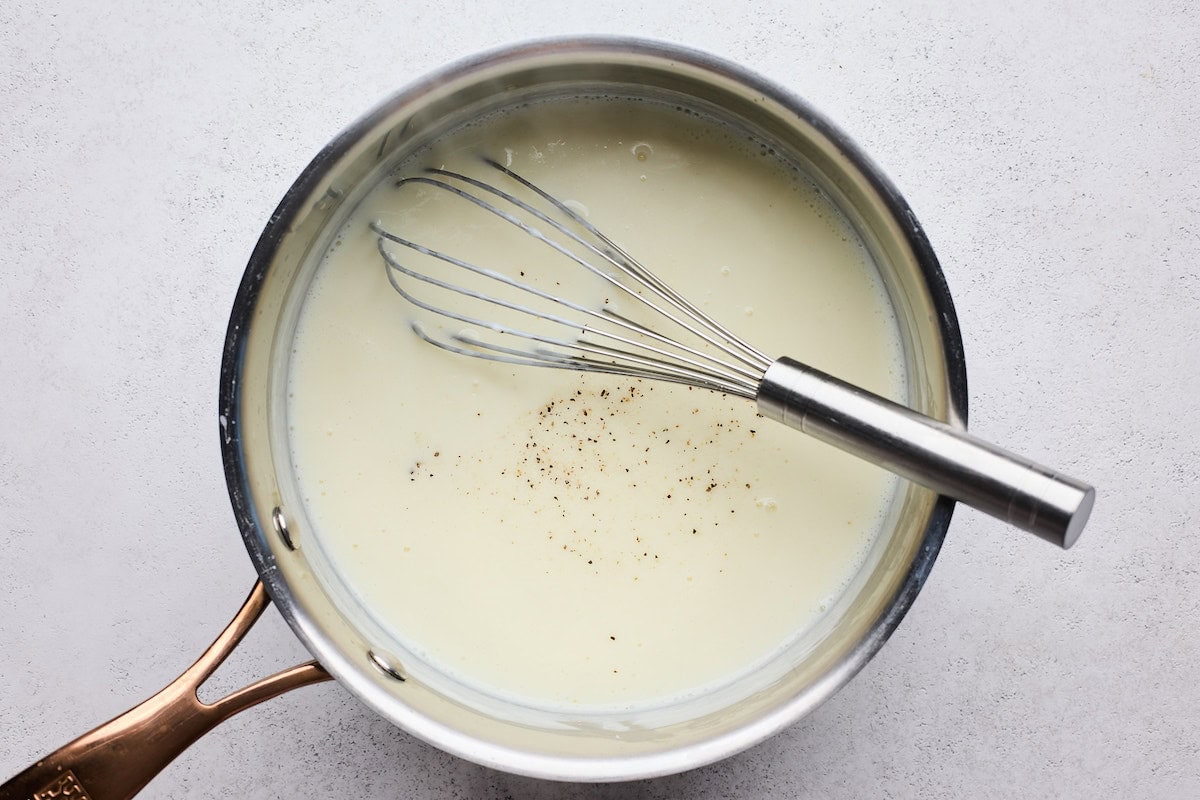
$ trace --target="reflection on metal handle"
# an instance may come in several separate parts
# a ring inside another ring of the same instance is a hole
[[[793,427],[927,487],[1033,533],[1065,549],[1075,542],[1088,518],[1094,502],[1094,488],[976,438],[962,430],[930,418],[787,358],[780,358],[765,372],[757,399],[759,411],[767,417]]]
[[[131,797],[198,738],[231,715],[292,689],[331,678],[315,661],[293,667],[248,686],[210,704],[199,701],[196,692],[240,642],[270,602],[261,581],[256,584],[241,609],[220,636],[187,671],[161,691],[139,705],[50,754],[0,786],[0,800],[48,800],[53,797],[74,800],[123,800]]]

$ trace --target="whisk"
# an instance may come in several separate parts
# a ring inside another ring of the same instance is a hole
[[[501,163],[483,159],[498,180],[491,182],[447,169],[431,168],[395,182],[398,187],[413,185],[450,193],[559,254],[605,290],[605,302],[592,304],[560,294],[557,284],[577,285],[576,280],[552,281],[553,290],[507,271],[490,268],[425,245],[372,223],[390,284],[411,305],[474,329],[437,337],[416,320],[411,327],[426,342],[454,353],[508,364],[566,369],[678,383],[755,400],[758,412],[1068,549],[1074,543],[1091,513],[1095,492],[1091,486],[1004,450],[951,425],[933,419],[787,357],[772,359],[737,336],[647,269],[573,209]],[[433,303],[413,292],[423,284],[468,310]],[[470,313],[471,308],[490,308],[506,316],[531,321],[532,328]],[[440,277],[397,254],[412,251],[422,263],[445,265],[454,278]],[[620,310],[626,302],[633,307],[631,314]]]

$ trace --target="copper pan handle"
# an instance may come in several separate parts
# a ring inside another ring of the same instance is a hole
[[[133,796],[190,745],[222,721],[239,712],[292,689],[330,679],[330,675],[314,661],[301,664],[251,684],[209,705],[198,700],[197,690],[237,646],[271,601],[259,580],[232,621],[198,660],[172,683],[142,703],[42,758],[0,787],[0,800],[124,800]]]

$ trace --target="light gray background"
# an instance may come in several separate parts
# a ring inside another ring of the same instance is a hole
[[[507,2],[81,3],[8,0],[0,5],[0,750],[0,778],[150,694],[188,665],[234,613],[255,577],[231,519],[218,450],[216,388],[226,319],[244,264],[270,212],[307,161],[341,128],[394,89],[458,56],[527,37],[588,32],[636,34],[684,43],[742,63],[806,97],[854,137],[898,183],[924,224],[945,268],[965,333],[973,430],[1095,482],[1101,494],[1090,528],[1067,554],[960,508],[930,582],[890,643],[856,680],[810,717],[752,751],[686,775],[632,784],[578,788],[508,776],[443,755],[377,718],[335,684],[308,688],[243,714],[202,740],[147,787],[147,798],[512,797],[1194,797],[1200,794],[1200,575],[1197,564],[1200,361],[1200,15],[1186,2],[919,3],[668,0],[661,2]],[[272,609],[215,683],[226,689],[307,656]]]

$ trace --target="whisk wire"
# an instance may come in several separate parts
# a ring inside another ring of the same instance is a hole
[[[478,339],[466,333],[453,335],[454,340],[488,352],[480,352],[449,346],[428,336],[417,322],[413,328],[422,339],[445,349],[503,363],[566,369],[680,383],[752,399],[754,395],[753,387],[742,382],[714,378],[698,383],[694,371],[681,368],[676,364],[618,348],[583,342],[573,343],[573,349],[608,357],[617,357],[629,362],[646,366],[635,370],[626,365],[619,366],[607,361],[596,361],[583,356],[542,348],[535,350],[537,358],[530,358],[529,352],[506,347]]]
[[[401,179],[396,185],[414,182],[423,183],[448,190],[505,220],[557,251],[662,317],[750,368],[759,376],[772,361],[722,327],[654,275],[568,206],[523,177],[494,161],[485,158],[484,163],[510,177],[545,200],[604,244],[609,250],[601,249],[541,210],[491,184],[460,173],[432,167],[426,172],[460,181],[503,200],[540,220],[600,258],[622,274],[632,279],[678,311],[708,330],[708,334],[606,271],[581,257],[559,242],[507,212],[481,198],[452,185],[419,176]],[[715,340],[710,334],[715,332],[723,338]],[[662,337],[665,341],[674,342],[671,337]]]
[[[752,398],[765,365],[716,341],[634,290],[531,225],[473,193],[436,178],[414,176],[398,180],[397,186],[419,183],[450,192],[513,225],[633,297],[663,317],[709,343],[714,344],[735,362],[686,344],[606,308],[597,311],[504,274],[433,249],[387,231],[377,222],[370,227],[379,235],[378,248],[386,263],[389,282],[409,302],[432,313],[499,333],[629,362],[633,365],[620,374],[675,380]],[[395,271],[445,290],[612,341],[653,354],[641,357],[629,350],[592,344],[581,339],[569,343],[443,308],[417,298],[398,282]],[[587,323],[569,319],[439,279],[402,265],[384,245],[386,240],[530,294],[656,343],[649,343]],[[644,268],[623,263],[539,210],[504,191],[476,179],[446,170],[429,170],[436,175],[460,181],[486,191],[541,220],[645,286]],[[555,366],[574,368],[597,366],[596,360],[557,352],[553,357],[543,351],[521,353],[521,363],[551,359]],[[600,238],[602,234],[560,202],[511,171],[490,162],[555,205]],[[623,368],[610,362],[604,367],[606,372]],[[677,306],[670,297],[655,289],[655,293]],[[646,374],[647,364],[655,364],[652,375]],[[483,355],[461,347],[467,355]]]
[[[620,373],[636,377],[650,377],[684,382],[684,378],[708,370],[704,388],[720,387],[725,391],[752,398],[757,383],[741,372],[718,373],[699,361],[632,338],[469,289],[410,269],[399,262],[380,244],[380,251],[389,268],[388,279],[394,290],[415,306],[455,321],[547,345],[598,355],[621,358],[638,366],[639,370]],[[660,358],[577,339],[571,341],[547,336],[433,305],[409,292],[394,276],[395,271],[458,294],[600,337],[655,354]],[[593,371],[598,362],[569,353],[541,350],[531,352],[508,349],[458,334],[452,337],[476,347],[511,354],[521,360],[488,358],[526,365],[558,366]],[[615,314],[603,314],[496,273],[496,277],[517,288],[522,288],[588,315],[608,320],[632,332],[654,338],[660,336],[644,326]],[[425,254],[482,274],[492,272],[383,231],[381,237],[413,248]],[[445,347],[457,353],[482,357],[486,355],[469,349]],[[422,330],[416,332],[427,342],[441,344]],[[553,364],[539,363],[538,359],[553,359]],[[653,366],[653,374],[647,374],[643,368]]]
[[[703,325],[730,345],[736,347],[747,355],[756,368],[763,370],[773,362],[770,358],[723,326],[643,265],[601,231],[567,205],[522,176],[490,158],[483,158],[484,162],[541,197],[590,233],[614,254],[620,257],[628,274],[640,283]]]

